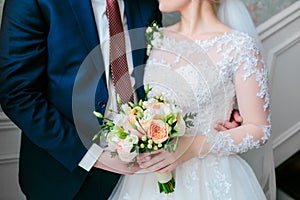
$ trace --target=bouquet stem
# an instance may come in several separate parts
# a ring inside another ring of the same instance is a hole
[[[158,184],[160,193],[164,192],[164,193],[168,194],[174,192],[175,186],[175,181],[173,177],[171,172],[163,173],[157,173],[157,172],[155,173],[158,181]]]

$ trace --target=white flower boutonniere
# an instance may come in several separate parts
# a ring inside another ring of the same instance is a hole
[[[157,23],[155,22],[154,22],[149,26],[147,27],[145,35],[146,39],[147,49],[147,53],[146,51],[147,56],[149,56],[152,48],[153,46],[157,46],[159,45],[161,41],[159,39],[163,38],[163,33],[159,31],[159,27]]]

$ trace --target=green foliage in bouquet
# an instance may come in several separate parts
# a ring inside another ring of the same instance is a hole
[[[94,111],[94,115],[102,120],[102,124],[98,133],[94,135],[93,140],[99,139],[107,142],[108,146],[112,153],[112,157],[118,156],[122,160],[131,164],[136,164],[137,162],[136,155],[144,153],[148,153],[162,149],[170,152],[177,150],[179,136],[184,134],[186,127],[191,127],[194,125],[192,121],[196,116],[196,114],[189,113],[182,117],[182,111],[174,104],[169,102],[161,95],[157,95],[149,100],[148,94],[152,89],[147,85],[145,88],[145,98],[136,103],[130,102],[122,104],[119,96],[117,96],[117,101],[119,109],[118,112],[111,110],[109,111],[115,114],[113,119],[105,117],[100,113]],[[162,181],[158,177],[158,183],[160,192],[169,193],[174,192],[175,185],[175,181],[170,172],[167,174],[158,174]]]

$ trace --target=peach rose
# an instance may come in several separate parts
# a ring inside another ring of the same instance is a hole
[[[151,104],[150,108],[151,107],[154,109],[160,109],[162,105],[163,107],[164,104],[160,102],[156,102],[156,103]]]
[[[124,131],[129,133],[129,132],[139,137],[141,137],[144,132],[143,128],[139,126],[141,125],[140,124],[143,124],[143,122],[138,123],[135,118],[135,116],[128,116],[123,125]],[[133,126],[132,125],[136,126],[136,130]]]
[[[160,120],[154,120],[149,123],[149,126],[147,134],[148,138],[153,140],[153,142],[157,144],[166,141],[168,138],[168,129],[167,124]]]

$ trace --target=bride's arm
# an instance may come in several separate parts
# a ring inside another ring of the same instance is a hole
[[[180,137],[178,148],[175,152],[162,151],[150,160],[147,159],[147,154],[140,158],[141,167],[153,171],[159,170],[161,172],[171,171],[184,162],[195,157],[204,157],[209,154],[220,155],[227,155],[241,153],[245,152],[251,149],[257,148],[266,142],[270,135],[269,101],[267,78],[267,71],[259,53],[255,48],[248,47],[246,51],[241,51],[235,64],[234,75],[234,79],[237,99],[239,107],[240,113],[243,119],[243,123],[241,126],[228,130],[218,132],[214,134],[202,135],[198,135],[194,137]]]
[[[243,125],[236,128],[225,131],[222,131],[217,134],[209,136],[207,139],[210,149],[208,153],[223,155],[227,155],[246,152],[251,149],[257,148],[266,142],[270,135],[270,127],[269,100],[267,75],[267,71],[259,53],[255,48],[249,48],[238,55],[239,66],[235,69],[234,77],[236,93],[240,113],[243,119]]]

